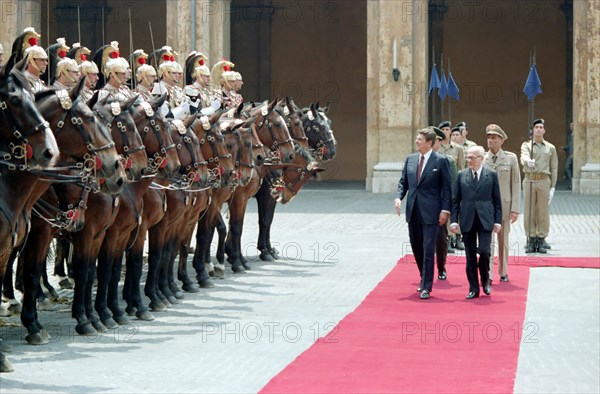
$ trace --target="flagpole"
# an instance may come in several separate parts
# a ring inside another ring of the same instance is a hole
[[[449,98],[448,107],[448,119],[452,124],[451,117],[452,119],[451,110],[451,97]],[[451,75],[450,62],[450,58],[448,58],[448,70],[449,76]]]
[[[529,202],[528,238],[527,242],[531,251],[532,249],[534,253],[536,252],[535,243],[532,239],[531,233],[532,229],[532,213],[533,195],[532,191],[533,183],[530,179],[530,184],[529,193],[530,197]],[[533,158],[533,149],[534,143],[533,130],[532,125],[534,117],[534,104],[535,96],[529,100],[529,114],[528,118],[529,122],[529,127],[531,127],[530,150],[530,160],[534,159]],[[533,56],[530,51],[530,70],[535,64],[535,45],[534,47]]]
[[[441,117],[440,122],[444,120],[444,99],[440,98],[441,105],[440,103],[441,109]],[[443,53],[441,53],[441,71],[443,75],[443,70],[444,66],[443,61]]]

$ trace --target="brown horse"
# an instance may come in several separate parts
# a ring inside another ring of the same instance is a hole
[[[126,184],[121,196],[119,208],[116,219],[107,231],[107,234],[101,247],[98,260],[98,289],[95,302],[95,307],[103,324],[108,328],[129,323],[125,313],[119,306],[118,284],[120,279],[123,254],[138,239],[144,209],[143,196],[148,190],[154,179],[157,168],[149,169],[143,169],[144,176],[138,181]],[[166,165],[169,161],[168,157],[160,158],[163,141],[169,141],[168,134],[161,128],[153,128],[154,132],[150,133],[148,128],[150,119],[155,116],[153,107],[149,103],[143,102],[134,107],[134,120],[140,120],[145,119],[148,123],[137,123],[143,132],[143,140],[147,155],[153,158],[157,157],[161,159],[152,161]],[[152,320],[153,316],[140,310],[138,318],[145,320]]]
[[[58,155],[58,149],[56,141],[47,124],[36,107],[28,91],[29,84],[20,70],[26,62],[22,62],[14,69],[14,54],[5,66],[0,66],[0,208],[1,213],[0,218],[0,286],[5,272],[7,263],[17,238],[17,231],[16,226],[17,220],[36,181],[35,176],[25,178],[20,176],[22,170],[47,168]],[[13,368],[0,350],[0,372],[10,372]]]

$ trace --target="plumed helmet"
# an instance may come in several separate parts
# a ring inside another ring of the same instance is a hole
[[[67,54],[70,48],[66,43],[65,38],[58,38],[55,43],[51,45],[47,48],[48,58],[49,63],[45,73],[39,78],[46,81],[50,84],[54,82],[56,74],[56,67],[58,63],[62,60],[67,57]]]
[[[162,78],[164,73],[167,72],[178,72],[183,73],[183,70],[181,66],[178,62],[174,61],[166,61],[162,63],[161,63],[159,67],[158,74],[159,72],[159,77]]]
[[[40,42],[41,35],[37,33],[33,27],[26,27],[23,31],[14,41],[12,47],[12,53],[15,54],[15,62],[22,60],[25,56],[25,50],[32,46],[38,46]]]
[[[136,79],[138,83],[142,82],[142,80],[148,76],[156,76],[157,74],[155,68],[148,64],[143,64],[137,68],[136,75]]]
[[[193,51],[186,57],[185,68],[185,84],[189,85],[193,83],[196,70],[197,67],[205,66],[208,61],[208,59],[202,52]]]
[[[58,79],[63,72],[68,78],[69,82],[75,82],[79,79],[71,75],[69,72],[73,71],[76,72],[80,72],[77,62],[73,59],[67,57],[58,62],[56,66],[55,73],[55,77]]]
[[[177,53],[169,46],[163,46],[163,47],[155,50],[150,54],[147,60],[148,64],[152,65],[154,67],[159,67],[164,62],[172,61],[173,63],[176,59]]]
[[[99,71],[97,66],[94,62],[88,61],[84,61],[79,65],[79,69],[83,76],[85,76],[90,73],[94,73],[99,74]]]
[[[211,81],[215,89],[218,89],[223,80],[222,75],[224,72],[231,71],[235,64],[227,60],[223,60],[216,63],[213,67],[211,71]]]
[[[24,55],[27,60],[28,63],[32,65],[35,69],[39,69],[35,62],[35,59],[48,59],[48,56],[46,52],[42,47],[35,45],[36,46],[31,46],[29,47],[24,51]]]
[[[121,84],[125,84],[126,80],[121,80],[115,73],[128,73],[129,65],[126,59],[119,57],[112,59],[108,60],[105,65],[105,77],[108,82],[111,75]]]
[[[129,60],[130,63],[132,68],[132,72],[135,76],[136,75],[139,68],[143,66],[148,64],[148,54],[143,51],[145,50],[141,49],[137,49],[130,55]]]
[[[192,74],[192,78],[195,80],[195,79],[198,75],[202,75],[209,76],[211,75],[210,71],[206,65],[201,66],[195,67],[195,68]]]
[[[117,41],[113,41],[109,44],[105,45],[100,48],[94,53],[93,60],[97,66],[99,71],[99,79],[97,84],[97,88],[101,88],[105,85],[108,74],[105,70],[105,66],[107,62],[111,59],[115,59],[120,57],[119,47],[119,43]]]
[[[67,55],[70,58],[74,59],[77,63],[78,65],[88,60],[88,57],[91,53],[91,51],[86,47],[77,42],[73,44]]]

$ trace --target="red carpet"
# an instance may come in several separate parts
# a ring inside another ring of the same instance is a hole
[[[510,283],[494,283],[492,296],[483,295],[479,299],[465,300],[468,288],[464,264],[448,264],[448,281],[435,280],[430,300],[420,300],[416,288],[418,284],[418,272],[415,264],[398,264],[352,313],[345,317],[333,331],[298,357],[263,388],[263,393],[423,393],[438,392],[451,393],[512,392],[513,388],[526,303],[530,267],[523,265],[509,267]]]
[[[536,254],[527,256],[510,256],[508,261],[509,267],[508,269],[509,277],[511,277],[511,266],[519,265],[533,267],[554,267],[577,268],[595,268],[600,269],[600,257],[571,257],[567,258]],[[463,266],[467,263],[464,255],[458,255],[448,254],[447,261],[447,265],[452,264],[459,264]],[[415,264],[414,256],[409,254],[399,259],[397,263],[404,263]],[[494,275],[497,276],[497,256],[496,263]]]

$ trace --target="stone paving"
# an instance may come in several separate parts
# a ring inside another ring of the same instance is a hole
[[[185,296],[181,303],[156,316],[153,322],[132,321],[130,325],[93,337],[76,336],[68,305],[62,311],[40,312],[41,320],[53,337],[48,345],[33,347],[24,342],[25,331],[17,317],[3,318],[0,335],[13,351],[7,354],[16,372],[0,375],[0,393],[115,392],[205,392],[224,393],[257,392],[275,375],[355,308],[394,266],[399,257],[410,252],[406,223],[393,212],[393,195],[367,193],[360,184],[324,182],[311,184],[288,205],[278,207],[271,235],[282,255],[280,262],[268,263],[258,262],[255,246],[257,230],[256,205],[253,199],[250,204],[242,242],[254,269],[245,275],[234,275],[228,270],[225,279],[216,281],[216,288]],[[515,388],[519,392],[599,392],[599,270],[581,269],[534,268],[531,277],[526,320],[541,325],[540,336],[548,334],[538,345],[522,345]],[[552,204],[551,234],[548,238],[553,247],[550,256],[600,256],[600,199],[596,196],[573,195],[566,191],[558,191]],[[523,217],[511,228],[516,253],[523,255]]]

